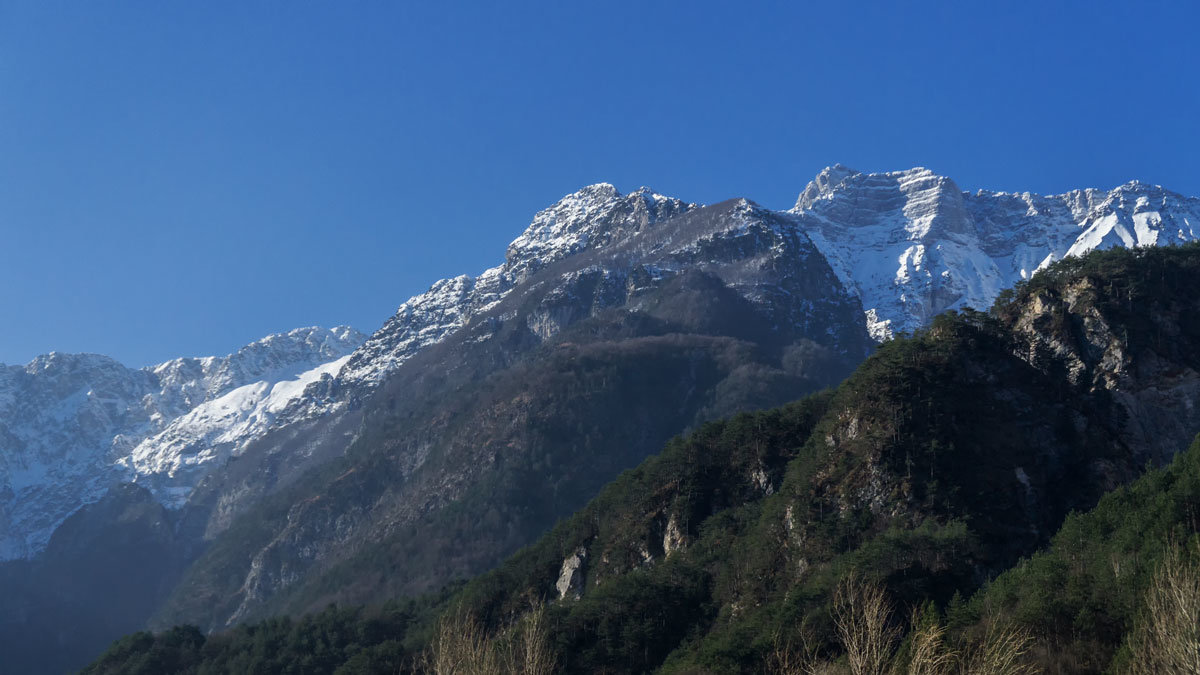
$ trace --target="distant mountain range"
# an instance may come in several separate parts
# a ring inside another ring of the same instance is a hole
[[[77,508],[98,500],[111,486],[128,480],[146,484],[166,506],[181,506],[199,478],[266,431],[278,415],[313,382],[336,373],[347,357],[366,337],[346,327],[330,330],[306,328],[264,338],[226,357],[181,358],[143,369],[130,369],[107,357],[91,354],[50,354],[38,357],[25,366],[0,367],[0,560],[34,556],[44,548],[55,528]]]
[[[104,498],[143,505],[147,493],[114,488],[126,482],[144,487],[189,553],[155,589],[159,621],[189,621],[215,628],[274,611],[300,611],[331,599],[361,600],[374,593],[411,594],[488,568],[582,505],[620,471],[633,466],[681,431],[732,412],[781,404],[840,381],[882,340],[923,327],[944,310],[989,307],[999,293],[1056,260],[1100,248],[1184,243],[1199,238],[1200,200],[1134,181],[1109,191],[1081,190],[1055,196],[961,191],[953,181],[924,169],[866,175],[838,165],[822,170],[788,211],[772,211],[742,198],[704,207],[642,189],[624,195],[608,183],[589,186],[542,211],[507,250],[504,263],[475,277],[446,278],[407,302],[369,338],[349,328],[299,330],[268,337],[224,358],[179,359],[147,369],[130,369],[102,356],[53,354],[0,370],[0,558],[50,568],[50,558],[71,547],[47,547],[57,529],[77,533],[82,518],[102,529],[101,513],[128,513],[124,506],[78,511]],[[387,559],[388,578],[361,581]]]

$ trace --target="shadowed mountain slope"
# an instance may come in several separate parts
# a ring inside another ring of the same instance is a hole
[[[1122,490],[1152,463],[1164,463],[1185,447],[1200,425],[1191,415],[1200,394],[1200,335],[1192,286],[1200,276],[1200,247],[1102,251],[1052,267],[1000,299],[989,315],[971,312],[941,316],[928,330],[884,344],[838,388],[774,409],[707,423],[621,476],[548,534],[447,598],[430,600],[448,611],[471,613],[496,630],[510,625],[528,610],[530,598],[547,598],[551,646],[565,672],[761,672],[780,635],[796,635],[802,624],[812,645],[829,658],[839,654],[828,602],[836,580],[851,570],[884,584],[903,613],[929,602],[946,609],[955,631],[970,632],[986,607],[995,606],[1069,648],[1057,662],[1071,672],[1094,672],[1117,647],[1164,535],[1188,536],[1195,531],[1191,471],[1196,449]],[[381,614],[403,623],[402,636],[355,642],[361,656],[342,672],[392,672],[409,668],[428,635],[427,611],[393,605]],[[115,672],[162,639],[142,634],[113,647],[92,672]],[[245,643],[246,628],[211,641],[214,650]],[[205,643],[187,652],[203,664],[222,658]],[[1146,434],[1147,415],[1175,419],[1157,435]],[[1129,569],[1130,589],[1106,595],[1123,571]],[[1096,658],[1073,671],[1070,659],[1091,648]],[[345,620],[328,612],[308,619],[310,626]],[[972,593],[1009,569],[969,604],[955,597]],[[1023,564],[1020,559],[1050,544],[1049,551]],[[1067,518],[1100,502],[1093,514]]]

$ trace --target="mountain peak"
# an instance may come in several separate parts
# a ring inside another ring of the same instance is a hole
[[[661,195],[644,186],[627,195],[622,195],[611,183],[596,183],[564,197],[550,207],[538,212],[526,230],[509,245],[506,256],[507,267],[536,269],[548,262],[610,241],[622,231],[631,231],[683,211],[692,206],[679,200]]]
[[[318,350],[329,345],[336,345],[353,348],[365,340],[367,336],[348,325],[341,325],[328,329],[318,326],[301,327],[284,332],[269,335],[241,348],[238,352],[260,348],[265,348],[298,345],[306,345]]]
[[[1111,192],[1120,192],[1140,194],[1174,194],[1165,189],[1160,185],[1133,179],[1116,188]],[[1176,196],[1182,197],[1181,194]]]
[[[108,356],[94,353],[70,353],[55,351],[37,356],[25,365],[25,370],[30,373],[53,370],[70,371],[117,368],[124,369],[125,367],[114,359]]]
[[[793,210],[797,211],[809,208],[817,200],[831,194],[836,187],[840,185],[848,178],[860,174],[857,170],[852,169],[839,163],[836,163],[821,170],[817,175],[806,187],[799,196]]]
[[[616,199],[622,196],[620,192],[613,184],[605,182],[601,182],[588,185],[581,188],[575,192],[563,197],[556,205],[573,202],[581,199],[604,200]]]
[[[918,166],[903,170],[878,173],[864,173],[840,164],[835,164],[822,170],[805,188],[800,194],[792,211],[797,212],[811,208],[816,201],[830,197],[844,186],[857,185],[868,187],[877,187],[881,185],[895,185],[906,191],[912,190],[914,182],[921,181],[915,189],[927,189],[931,187],[940,187],[952,192],[958,192],[959,188],[951,179],[940,175],[925,167]],[[935,185],[928,181],[935,181]]]

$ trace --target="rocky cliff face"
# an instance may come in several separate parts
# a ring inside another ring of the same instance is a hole
[[[596,672],[610,668],[668,672],[761,672],[774,635],[805,626],[817,645],[830,636],[827,608],[836,582],[851,570],[886,585],[897,606],[946,605],[956,592],[966,595],[1048,542],[1070,512],[1091,509],[1102,495],[1136,478],[1148,464],[1184,450],[1200,427],[1193,411],[1200,402],[1200,302],[1188,291],[1200,276],[1200,245],[1096,252],[1081,260],[1067,260],[1000,299],[993,312],[944,314],[916,336],[886,342],[836,389],[772,410],[723,420],[667,445],[661,453],[607,486],[586,507],[448,601],[500,626],[510,621],[529,595],[555,598],[551,616],[564,672]],[[1155,507],[1182,519],[1189,512],[1178,504]],[[1076,613],[1065,616],[1065,630],[1078,631]],[[1041,583],[1065,583],[1061,574],[1048,574]],[[1161,435],[1145,433],[1163,422]]]
[[[1045,280],[1022,292],[1021,302],[1003,302],[997,309],[1018,336],[1018,352],[1024,360],[1044,370],[1060,369],[1075,388],[1113,401],[1113,416],[1121,422],[1123,440],[1139,459],[1161,464],[1188,445],[1200,427],[1200,412],[1195,404],[1200,398],[1200,360],[1195,339],[1200,333],[1199,303],[1181,290],[1195,281],[1171,254],[1153,256],[1135,255],[1129,257],[1146,268],[1139,276],[1119,273],[1114,264],[1106,270],[1100,262],[1065,261],[1053,276],[1063,278],[1058,284]]]
[[[204,615],[206,625],[226,625],[289,603],[321,603],[330,578],[355,578],[381,558],[418,560],[362,587],[404,593],[431,588],[455,575],[479,572],[579,505],[602,484],[655,450],[671,435],[699,421],[744,408],[779,403],[834,382],[871,349],[856,299],[844,292],[830,267],[790,216],[769,211],[742,199],[690,209],[662,222],[625,227],[626,219],[597,223],[587,239],[597,244],[514,274],[512,288],[468,317],[460,329],[403,360],[362,405],[359,437],[344,459],[320,475],[270,498],[274,515],[254,528],[234,522],[187,579],[168,617]],[[236,548],[248,557],[230,568]],[[238,462],[256,461],[250,452]]]
[[[829,261],[844,284],[861,299],[872,335],[879,340],[926,325],[933,316],[947,309],[986,309],[1000,292],[1057,260],[1103,248],[1162,245],[1192,241],[1200,235],[1200,200],[1134,181],[1109,191],[1087,189],[1054,196],[980,191],[972,194],[961,191],[952,180],[922,168],[868,175],[837,164],[824,170],[801,194],[792,211]]]
[[[470,321],[473,316],[488,310],[531,275],[555,262],[587,250],[598,250],[636,235],[673,216],[686,212],[696,206],[643,188],[624,196],[613,185],[602,183],[583,188],[536,214],[527,229],[509,245],[503,264],[485,271],[477,277],[463,276],[438,281],[426,292],[403,303],[393,317],[354,354],[341,378],[347,381],[376,383],[423,347],[438,342]]]

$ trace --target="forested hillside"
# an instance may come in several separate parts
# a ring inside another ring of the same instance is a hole
[[[543,600],[544,645],[565,672],[764,672],[788,661],[843,662],[855,652],[845,639],[841,597],[876,593],[892,607],[886,651],[902,661],[914,660],[919,637],[937,633],[937,644],[974,654],[997,635],[1013,637],[1027,666],[1055,672],[1097,672],[1130,655],[1121,646],[1138,619],[1143,591],[1168,543],[1183,544],[1196,532],[1196,446],[1166,468],[1139,475],[1183,450],[1200,428],[1194,413],[1200,386],[1200,301],[1189,291],[1200,277],[1200,247],[1103,251],[1057,264],[1001,298],[990,313],[943,314],[928,330],[886,343],[839,388],[779,408],[707,424],[613,482],[599,496],[532,545],[443,600],[429,600],[454,625],[478,625],[498,643],[529,630],[530,608]],[[272,622],[203,640],[186,631],[126,638],[93,666],[93,672],[132,672],[147,654],[180,654],[188,672],[203,672],[222,649],[248,649],[251,633],[310,636],[342,621],[348,628],[331,631],[351,673],[414,667],[433,633],[433,613],[393,608],[381,611],[395,622],[386,640],[364,637],[357,613],[317,615],[303,629]]]

